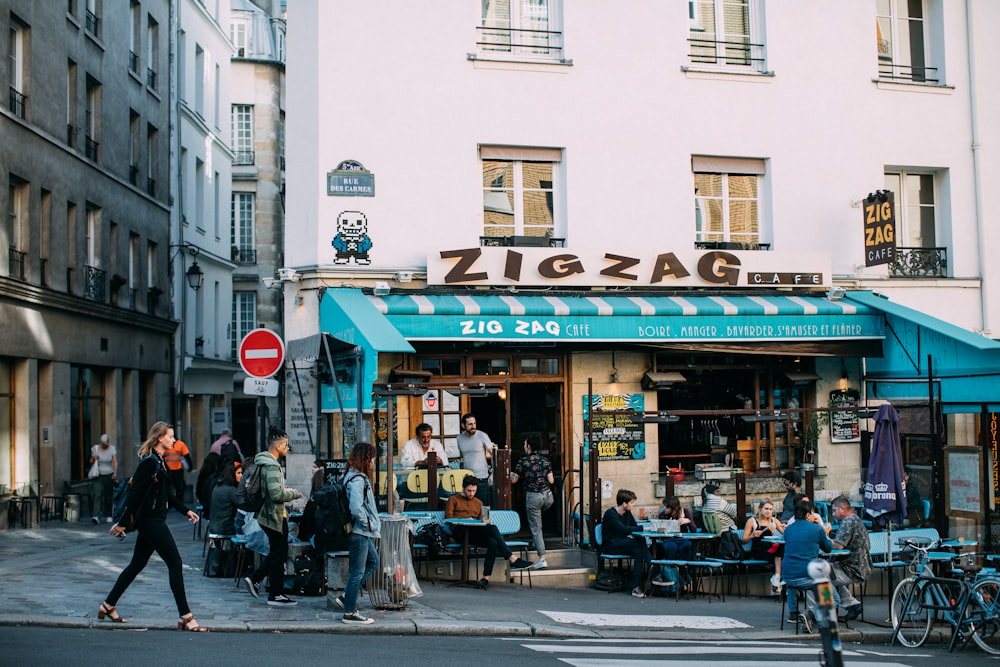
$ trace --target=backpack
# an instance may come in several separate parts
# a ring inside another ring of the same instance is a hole
[[[732,530],[726,530],[720,535],[719,550],[719,555],[721,559],[738,561],[743,559],[746,553],[743,547],[742,539]]]
[[[330,538],[341,538],[351,534],[353,530],[353,522],[347,490],[346,473],[343,477],[334,476],[312,494],[316,505],[315,525],[317,533],[321,533]]]
[[[264,490],[261,480],[261,467],[255,463],[252,463],[242,477],[240,482],[237,486],[236,495],[236,502],[238,509],[254,514],[258,513],[261,509],[264,503]]]
[[[129,517],[125,517],[125,513],[132,487],[133,487],[133,475],[118,483],[113,492],[112,499],[112,522],[126,528],[126,532],[134,530],[137,514],[130,515]],[[154,484],[159,483],[159,476],[160,466],[158,457],[154,457],[156,460],[156,471],[153,478]],[[141,508],[142,502],[136,507],[136,514]]]
[[[221,445],[220,452],[220,456],[223,463],[223,467],[226,465],[232,465],[240,460],[239,454],[236,445],[231,438]]]
[[[449,540],[449,538],[440,524],[433,520],[419,529],[414,538],[415,542],[427,547],[428,552],[430,559],[436,559],[439,555],[445,551],[445,547]]]
[[[326,595],[326,585],[323,556],[313,553],[306,553],[295,557],[293,562],[294,566],[294,573],[290,583],[286,580],[285,591],[295,595],[316,596]]]

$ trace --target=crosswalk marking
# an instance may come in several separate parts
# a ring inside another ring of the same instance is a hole
[[[559,623],[587,626],[612,626],[658,628],[679,628],[705,630],[725,630],[750,628],[751,626],[732,618],[719,616],[668,615],[613,614],[601,613],[588,613],[538,610],[546,616]]]

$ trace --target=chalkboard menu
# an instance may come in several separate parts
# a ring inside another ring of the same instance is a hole
[[[835,411],[830,413],[831,442],[836,443],[860,442],[860,430],[858,414],[853,411]],[[830,408],[858,407],[860,395],[856,390],[849,389],[830,392]]]
[[[335,477],[341,476],[346,473],[348,466],[346,459],[318,459],[317,464],[324,469],[324,482],[328,482]]]
[[[980,484],[981,452],[974,448],[947,447],[945,451],[946,505],[949,516],[960,516],[968,518],[980,518],[983,507],[983,497]]]
[[[635,423],[630,419],[631,415],[644,412],[644,398],[642,393],[637,394],[609,394],[584,396],[583,415],[585,422],[593,408],[592,425],[594,441],[597,446],[599,460],[636,460],[645,458],[645,434],[644,425]],[[586,439],[588,433],[584,432],[586,451],[589,451],[589,443]]]

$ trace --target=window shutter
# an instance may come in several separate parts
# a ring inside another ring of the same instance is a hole
[[[764,159],[705,156],[692,156],[692,170],[696,173],[718,173],[737,174],[766,175]]]

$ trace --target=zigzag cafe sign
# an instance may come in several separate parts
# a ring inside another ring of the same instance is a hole
[[[868,195],[863,201],[865,252],[866,267],[894,263],[896,246],[895,241],[895,217],[894,194],[886,189]]]
[[[475,247],[433,252],[427,257],[428,283],[432,285],[559,286],[586,287],[590,286],[685,287],[807,288],[812,289],[829,287],[832,265],[829,254],[792,252],[659,249],[636,251],[629,249],[575,251],[565,248],[502,247]]]

